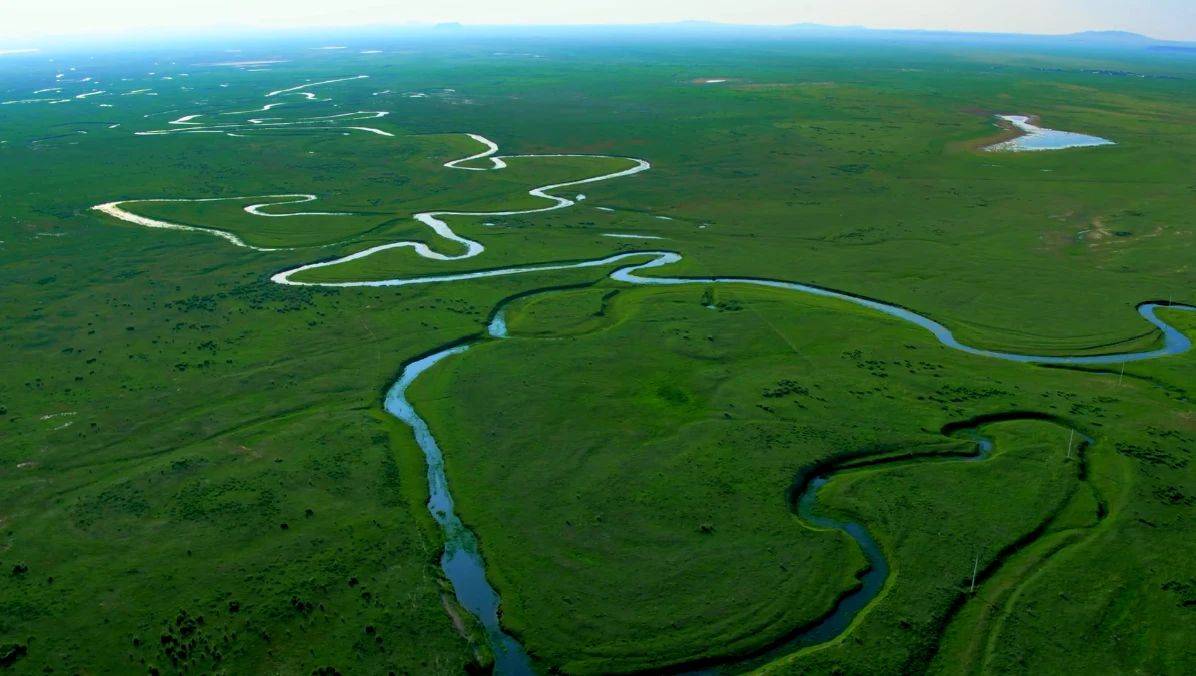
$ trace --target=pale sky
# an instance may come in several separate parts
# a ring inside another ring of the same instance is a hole
[[[150,28],[273,27],[334,26],[451,22],[470,24],[607,24],[705,20],[737,23],[780,24],[804,22],[884,28],[908,28],[1030,33],[1063,33],[1087,30],[1128,30],[1166,39],[1196,40],[1196,0],[390,0],[97,0],[0,0],[0,50],[8,44],[36,42],[49,36],[143,31]]]

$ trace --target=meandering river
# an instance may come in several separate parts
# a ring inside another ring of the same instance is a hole
[[[456,516],[444,469],[442,452],[425,421],[419,417],[406,397],[407,390],[419,375],[446,358],[465,352],[473,343],[454,345],[409,363],[386,396],[386,409],[411,426],[428,463],[429,509],[445,531],[446,547],[441,566],[454,588],[459,602],[476,616],[486,630],[496,657],[496,673],[518,675],[533,673],[532,661],[517,641],[502,631],[498,618],[499,596],[485,580],[485,565],[474,536]],[[675,253],[661,252],[647,263],[624,267],[610,274],[612,278],[634,284],[710,284],[714,283],[755,284],[839,298],[870,307],[929,329],[943,345],[971,354],[1017,362],[1064,364],[1097,364],[1122,363],[1184,352],[1192,345],[1186,336],[1156,316],[1153,310],[1164,306],[1193,312],[1196,307],[1146,302],[1139,307],[1140,313],[1164,332],[1165,345],[1157,350],[1105,355],[1064,357],[1024,355],[983,350],[958,343],[947,329],[935,321],[899,307],[820,288],[791,283],[745,278],[641,278],[634,272],[680,259]],[[817,493],[835,472],[855,469],[849,464],[840,469],[830,468],[808,476],[796,488],[792,502],[795,512],[812,527],[843,531],[858,544],[869,566],[860,579],[860,586],[840,599],[830,613],[811,626],[803,628],[761,653],[745,659],[742,665],[753,666],[764,660],[838,638],[879,594],[888,578],[890,568],[881,548],[863,525],[818,514]],[[979,426],[956,431],[971,433],[978,445],[975,455],[962,457],[926,456],[926,462],[985,460],[993,449],[992,440],[979,435]],[[504,305],[498,308],[487,327],[487,339],[505,339],[508,335]],[[739,665],[733,660],[723,663],[732,668]],[[1085,445],[1092,441],[1081,435]],[[894,461],[909,462],[905,456]]]
[[[515,266],[505,268],[392,279],[333,282],[302,281],[293,277],[307,271],[339,265],[400,246],[424,258],[452,262],[482,254],[484,245],[454,232],[444,217],[520,215],[565,208],[584,198],[580,194],[572,199],[551,194],[552,190],[636,175],[652,166],[641,158],[576,155],[498,155],[498,145],[478,134],[468,135],[484,147],[481,152],[443,164],[445,168],[470,171],[502,170],[511,157],[596,157],[627,160],[628,168],[587,178],[533,188],[528,194],[551,202],[547,206],[525,210],[478,212],[448,211],[423,212],[412,216],[441,239],[463,248],[459,255],[442,254],[420,241],[398,241],[371,247],[345,256],[298,266],[272,275],[271,281],[289,286],[374,287],[460,282],[485,278],[560,270],[622,265],[609,274],[612,279],[633,285],[693,285],[730,284],[770,287],[852,303],[923,328],[945,347],[981,357],[1016,362],[1052,364],[1118,364],[1178,354],[1191,349],[1191,340],[1156,314],[1159,307],[1191,311],[1196,307],[1153,301],[1141,303],[1136,310],[1162,333],[1162,346],[1155,349],[1099,355],[1032,355],[990,350],[961,343],[942,323],[901,306],[832,289],[788,281],[742,277],[679,277],[647,276],[641,273],[679,262],[682,254],[667,249],[627,252],[590,260]],[[500,598],[487,580],[477,538],[457,516],[444,469],[443,455],[430,428],[407,399],[408,387],[433,366],[470,348],[471,343],[455,344],[407,363],[385,398],[385,409],[409,426],[427,461],[428,509],[443,531],[446,545],[440,563],[459,601],[481,624],[495,657],[495,670],[501,674],[533,674],[533,663],[521,645],[500,627]],[[824,474],[810,476],[800,488],[793,505],[799,516],[813,527],[842,530],[857,542],[870,565],[858,589],[843,597],[830,614],[814,625],[799,631],[772,651],[788,651],[834,639],[841,635],[882,590],[889,568],[881,548],[862,525],[820,516],[816,507],[818,489],[828,480]],[[198,114],[179,117],[169,129],[135,132],[142,135],[221,133],[232,136],[294,126],[312,129],[354,129],[385,138],[393,135],[385,130],[338,124],[385,117],[383,110],[298,118],[253,118],[243,122],[207,124],[194,121]],[[268,213],[261,207],[315,201],[315,195],[285,194],[229,198],[160,198],[109,202],[92,208],[111,216],[140,226],[205,232],[247,249],[267,253],[278,249],[251,246],[233,233],[214,228],[192,226],[139,216],[121,207],[134,203],[266,199],[243,209],[253,215],[275,217],[306,215],[346,216],[336,212]],[[1107,139],[1036,127],[1023,115],[1004,118],[1025,133],[990,150],[1041,150],[1111,144]],[[265,97],[294,95],[313,102],[317,97],[305,89],[367,77],[357,75],[271,91]],[[507,335],[503,306],[494,313],[484,340],[504,339]],[[980,437],[976,459],[986,458],[992,443]],[[227,114],[257,113],[280,104],[268,104],[261,109]],[[463,166],[470,162],[487,162],[487,166]]]

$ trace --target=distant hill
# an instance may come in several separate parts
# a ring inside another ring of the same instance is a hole
[[[1067,39],[1091,42],[1104,42],[1143,45],[1165,42],[1145,35],[1126,31],[1105,30],[1103,31],[1086,31],[1069,34],[1060,37]]]
[[[638,35],[672,35],[678,37],[704,37],[724,39],[749,36],[776,38],[800,37],[933,43],[979,43],[996,45],[1061,46],[1073,45],[1112,49],[1138,49],[1173,48],[1180,52],[1196,46],[1196,42],[1167,41],[1128,31],[1114,30],[1095,30],[1064,34],[1038,34],[911,29],[870,28],[857,25],[831,25],[812,23],[798,23],[783,25],[739,24],[694,20],[673,22],[640,24],[544,25],[465,25],[462,29],[500,33],[540,33],[547,32],[632,37]]]
[[[877,39],[919,42],[975,42],[996,44],[1079,45],[1110,48],[1148,49],[1163,48],[1185,51],[1196,48],[1196,42],[1167,41],[1128,31],[1114,30],[1095,30],[1064,34],[1037,34],[911,29],[870,28],[857,25],[831,25],[812,23],[799,23],[783,25],[737,24],[692,20],[675,22],[646,24],[567,26],[510,26],[506,29],[533,31],[537,29],[598,31],[631,35],[638,33],[672,33],[678,35],[707,35],[711,37],[753,35],[776,37],[796,36],[853,39]],[[477,27],[502,31],[500,26]]]
[[[738,24],[690,20],[647,24],[490,25],[449,22],[433,24],[395,24],[349,25],[334,27],[293,27],[263,31],[254,27],[224,27],[202,32],[201,38],[223,41],[267,34],[280,39],[307,39],[317,30],[321,40],[345,40],[370,37],[387,37],[399,34],[421,34],[455,40],[484,36],[552,36],[580,40],[688,39],[730,41],[744,39],[852,41],[879,41],[897,43],[1101,50],[1144,50],[1182,54],[1196,54],[1196,42],[1162,40],[1129,31],[1097,30],[1063,34],[1031,34],[911,29],[870,28],[857,25],[831,25],[812,23],[797,23],[784,25]],[[166,42],[197,37],[194,31],[164,29],[147,34],[143,40],[120,34],[118,44]],[[61,36],[53,41],[58,47],[107,44],[112,35]],[[12,52],[25,44],[5,44],[0,53]]]

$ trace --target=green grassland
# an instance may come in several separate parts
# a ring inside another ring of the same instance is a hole
[[[863,470],[832,481],[821,495],[826,505],[872,526],[896,569],[881,601],[843,642],[795,657],[799,671],[855,662],[861,671],[925,669],[977,555],[982,571],[998,572],[1012,553],[1060,532],[1081,543],[1134,469],[1111,449],[1141,438],[1124,430],[1144,424],[1139,409],[1160,398],[1153,387],[1125,379],[1119,386],[1070,371],[982,360],[943,349],[917,329],[893,325],[891,319],[826,301],[795,299],[788,292],[721,288],[706,297],[700,288],[618,291],[604,287],[532,297],[509,308],[512,338],[486,343],[431,372],[413,391],[445,448],[463,519],[476,525],[505,603],[507,621],[535,652],[571,671],[598,672],[655,667],[681,656],[728,655],[765,646],[802,624],[791,607],[829,609],[828,601],[852,587],[839,533],[811,531],[791,516],[785,492],[803,468],[862,453],[938,453],[961,446],[937,432],[950,423],[1006,411],[1036,412],[1059,420],[994,425],[998,452],[984,464],[939,461]],[[1066,421],[1097,437],[1084,485],[1076,485],[1080,453],[1068,460]],[[797,532],[760,530],[773,521]]]
[[[460,254],[410,217],[417,212],[516,210],[547,206],[527,189],[628,168],[627,159],[513,158],[505,171],[453,171],[442,164],[482,150],[464,131],[494,139],[505,153],[579,153],[645,158],[651,171],[558,192],[587,198],[568,210],[500,217],[447,217],[455,231],[487,246],[481,257],[442,263],[400,249],[303,274],[301,281],[358,281],[599,258],[621,252],[668,249],[684,256],[660,275],[765,277],[813,283],[906,306],[946,324],[967,344],[1031,353],[1094,353],[1151,348],[1160,338],[1133,308],[1147,298],[1194,303],[1196,62],[1182,54],[988,49],[947,46],[789,41],[599,43],[526,38],[519,50],[494,37],[385,43],[382,55],[260,44],[237,58],[284,58],[261,71],[223,66],[223,50],[0,56],[0,100],[59,85],[70,103],[0,106],[0,426],[0,661],[18,672],[274,672],[457,673],[489,658],[437,565],[442,535],[427,513],[424,460],[408,429],[383,411],[381,398],[405,362],[460,339],[481,341],[417,380],[410,396],[440,441],[461,518],[476,532],[509,629],[546,668],[587,673],[661,668],[698,662],[793,673],[1192,672],[1196,587],[1192,403],[1196,358],[1193,353],[1114,368],[1051,368],[982,359],[942,348],[926,332],[846,303],[745,286],[628,287],[595,268],[404,288],[281,287],[268,280],[277,271],[406,238]],[[819,493],[818,510],[865,524],[893,567],[882,594],[833,642],[740,662],[818,619],[855,585],[865,559],[845,534],[808,527],[786,498],[796,479],[817,466],[844,466]],[[186,115],[254,109],[276,99],[286,104],[259,116],[306,116],[388,109],[390,116],[361,123],[396,136],[322,129],[135,136]],[[248,251],[209,234],[142,228],[90,210],[112,200],[252,196],[311,192],[320,199],[267,211],[348,211],[354,216],[263,218],[244,213],[245,200],[129,205],[139,215],[234,233],[273,252]],[[1115,139],[1110,148],[1016,155],[977,152],[999,134],[992,113],[1036,113],[1046,126]],[[943,426],[976,423],[997,445],[990,460],[961,462],[973,442]],[[302,82],[369,74],[316,89],[327,101],[262,95]],[[492,311],[510,298],[507,340],[481,338]],[[1166,320],[1196,335],[1196,316],[1162,310]],[[1095,440],[1067,458],[1070,428]],[[653,235],[663,240],[610,239],[605,233]]]

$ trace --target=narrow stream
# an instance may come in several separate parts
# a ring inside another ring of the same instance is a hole
[[[426,459],[429,494],[428,509],[444,532],[445,544],[440,565],[452,585],[458,602],[480,622],[484,629],[495,659],[495,672],[499,674],[521,675],[534,674],[530,658],[518,642],[502,630],[499,620],[499,597],[486,579],[484,562],[479,551],[477,538],[460,520],[454,510],[454,503],[447,484],[442,453],[425,421],[418,415],[406,397],[407,390],[417,377],[442,360],[467,350],[469,345],[458,345],[431,354],[408,364],[397,381],[388,392],[385,399],[385,409],[411,427],[416,440]]]
[[[829,641],[845,631],[859,612],[879,594],[889,574],[889,567],[880,547],[870,533],[859,523],[839,520],[819,514],[816,509],[817,495],[820,488],[829,482],[829,476],[821,475],[811,479],[797,501],[796,512],[802,520],[820,529],[843,531],[857,543],[867,562],[868,568],[860,578],[861,586],[838,601],[831,613],[812,626],[801,631],[763,655],[764,660],[791,652],[803,647]]]
[[[838,299],[881,312],[921,327],[932,333],[939,342],[947,347],[970,354],[1008,361],[1027,363],[1081,365],[1086,364],[1115,364],[1146,360],[1183,353],[1191,349],[1191,340],[1179,330],[1157,317],[1156,310],[1162,308],[1196,312],[1196,307],[1168,302],[1146,302],[1137,306],[1138,313],[1163,333],[1163,346],[1153,350],[1096,355],[1064,356],[1020,354],[983,349],[967,345],[956,339],[951,330],[939,322],[900,306],[827,288],[793,282],[756,278],[714,277],[709,278],[687,277],[643,277],[636,272],[679,262],[682,257],[673,251],[641,252],[654,255],[654,260],[614,270],[610,277],[616,280],[638,285],[744,284],[791,290],[811,295]]]
[[[819,513],[817,506],[817,492],[827,484],[834,474],[852,471],[864,467],[848,465],[840,469],[835,468],[810,476],[803,485],[795,487],[791,507],[801,520],[819,529],[842,531],[855,541],[865,558],[868,567],[859,579],[860,586],[839,599],[832,611],[814,624],[801,629],[761,652],[742,660],[724,663],[727,670],[736,673],[753,669],[803,648],[831,641],[845,632],[859,614],[880,594],[889,575],[890,568],[880,546],[864,526],[856,522],[842,520]],[[901,457],[893,460],[893,464],[912,462],[976,462],[988,459],[994,449],[994,440],[979,434],[978,427],[960,431],[976,440],[976,451],[973,455],[914,458]],[[876,468],[884,463],[866,464]]]

